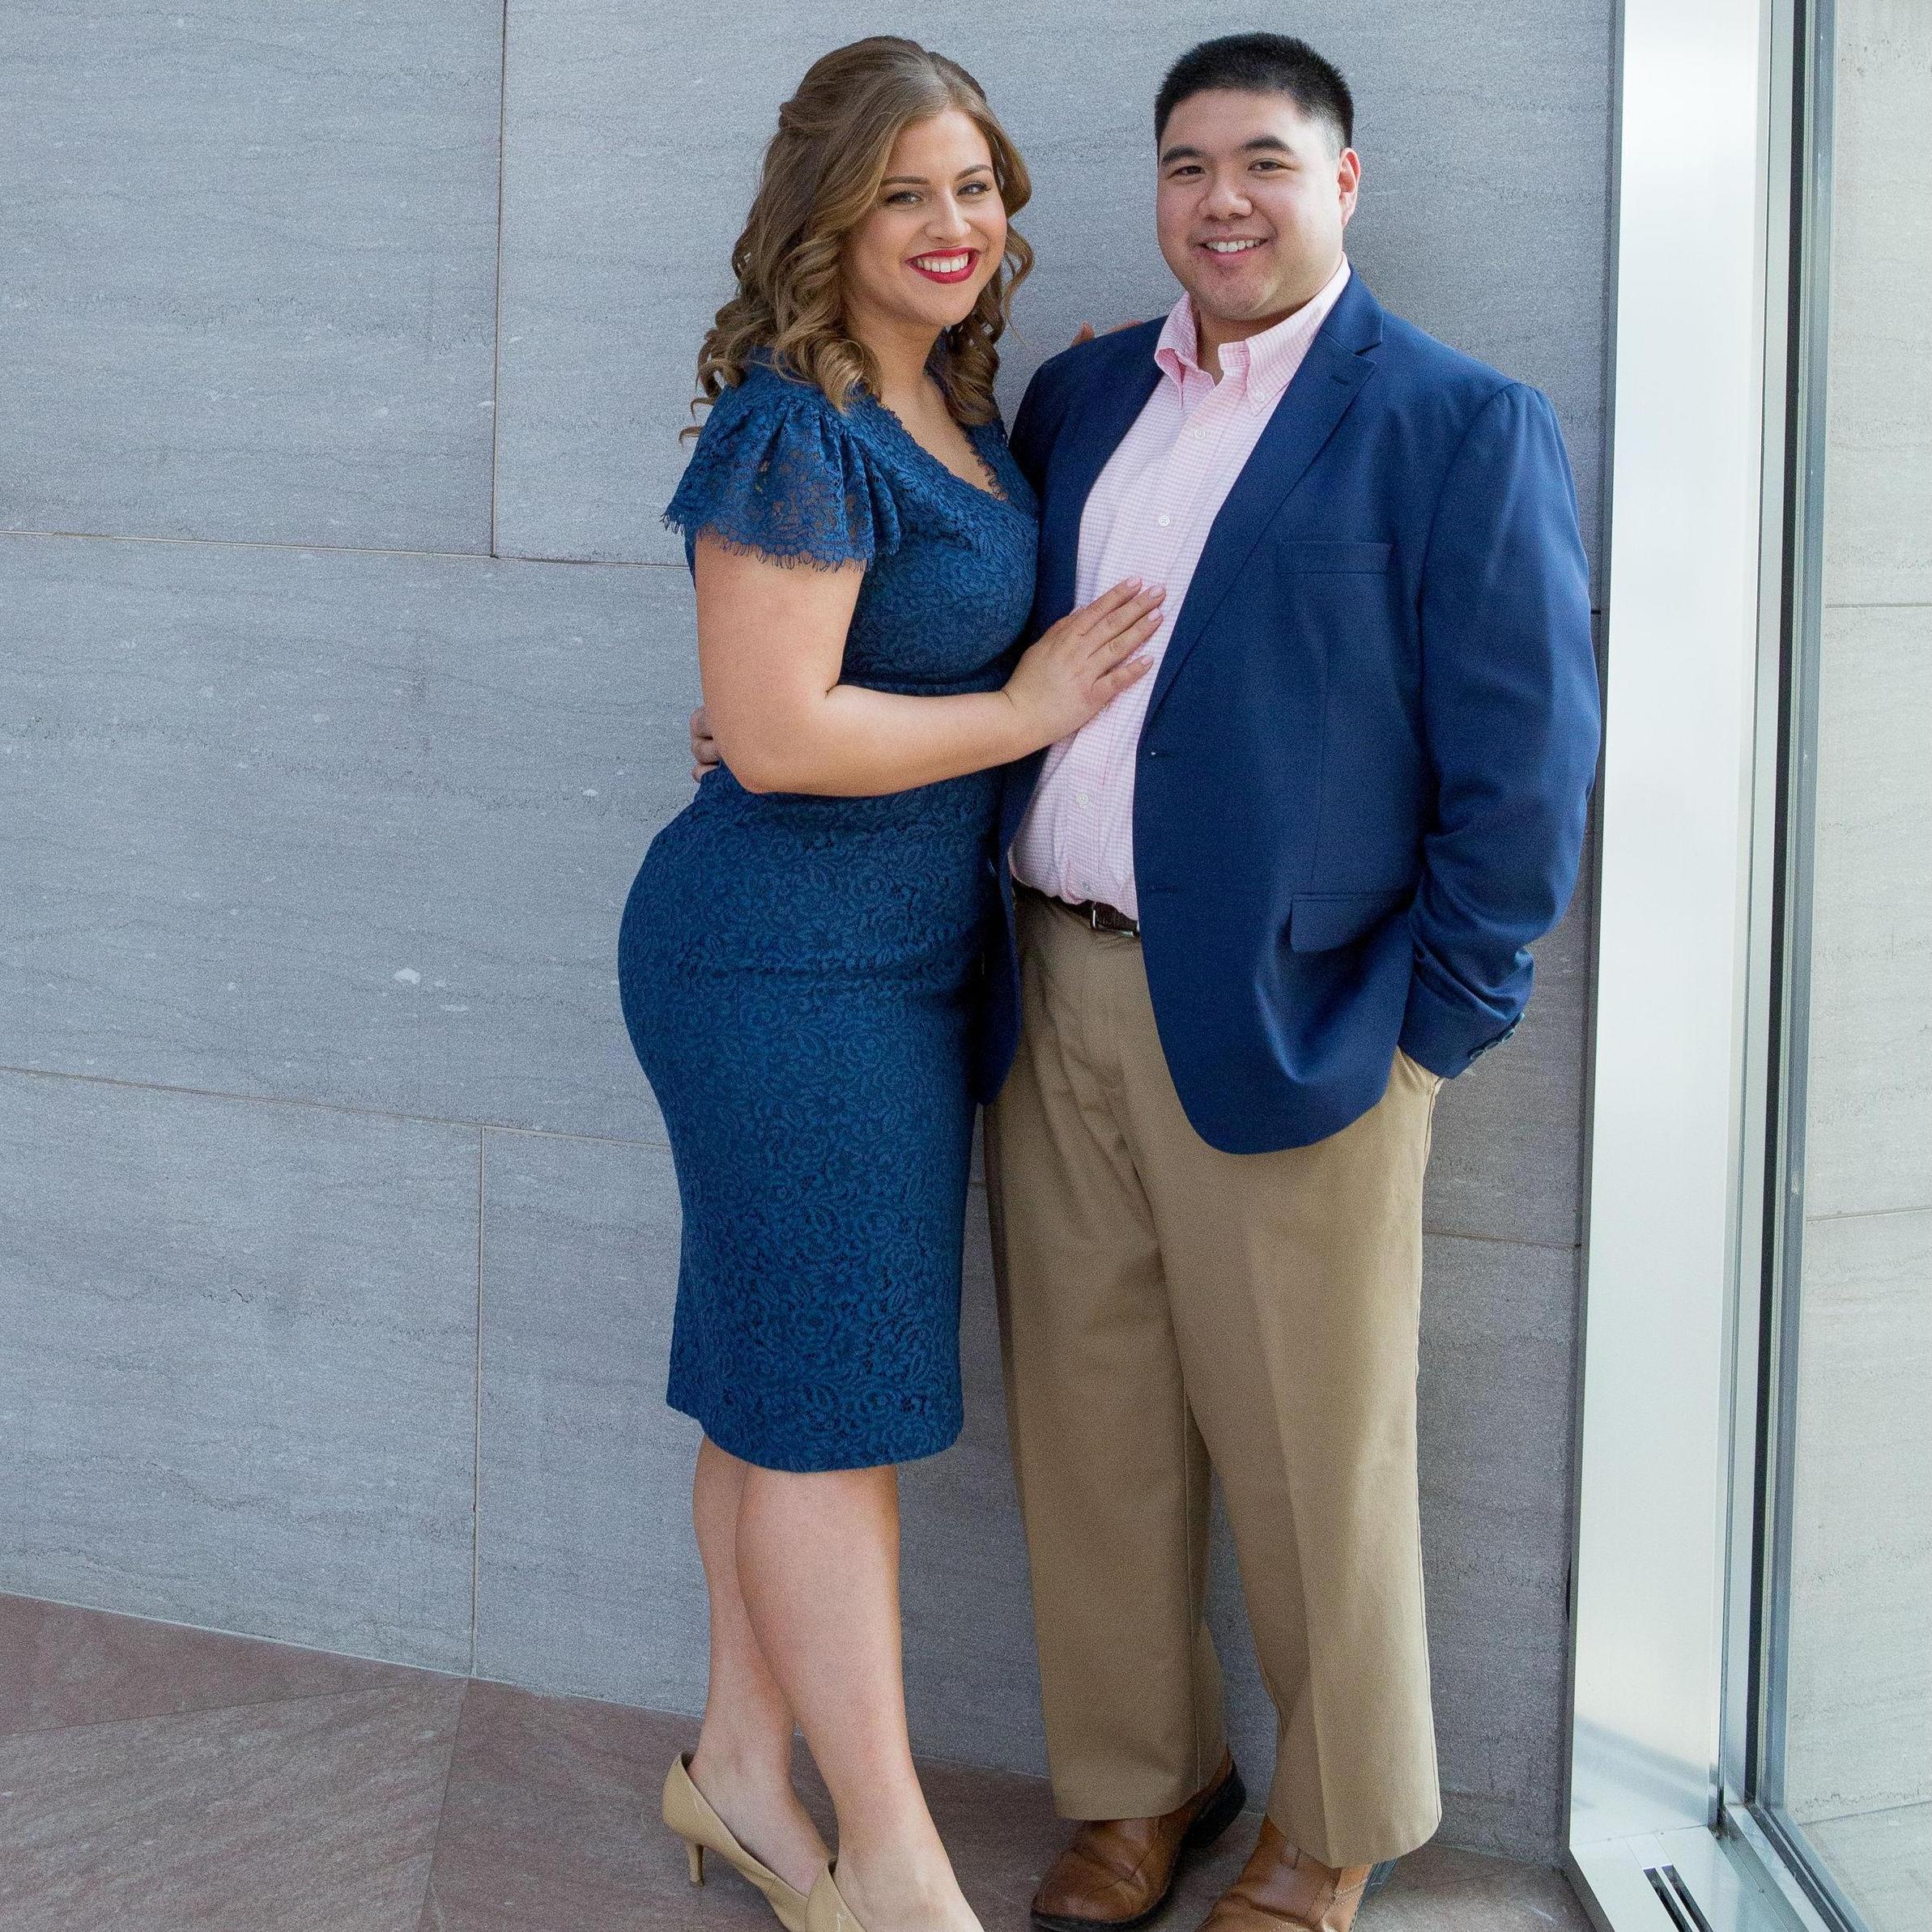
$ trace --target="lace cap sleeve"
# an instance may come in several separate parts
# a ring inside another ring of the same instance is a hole
[[[831,568],[853,561],[868,564],[898,547],[900,522],[887,481],[876,469],[858,433],[815,387],[756,367],[740,383],[719,397],[707,419],[663,521],[686,536],[687,552],[700,530],[709,531],[732,547],[753,551],[781,563]]]

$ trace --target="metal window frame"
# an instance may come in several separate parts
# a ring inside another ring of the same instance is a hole
[[[1758,1427],[1761,1463],[1755,1551],[1734,1540],[1732,1560],[1742,1575],[1755,1561],[1755,1671],[1741,1659],[1738,1675],[1748,1675],[1744,1731],[1725,1767],[1727,1791],[1781,1808],[1784,1794],[1788,1602],[1781,1586],[1789,1572],[1798,1334],[1801,1309],[1813,857],[1816,831],[1816,754],[1821,650],[1823,500],[1828,425],[1833,0],[1796,0],[1789,36],[1802,62],[1792,77],[1789,177],[1789,275],[1782,584],[1780,747],[1773,812],[1779,821],[1767,1002],[1770,1026],[1760,1321],[1769,1328]]]
[[[1767,1463],[1759,1445],[1787,1443],[1789,1336],[1766,1338],[1767,1310],[1794,1321],[1797,1300],[1769,1271],[1788,1253],[1787,1182],[1802,1172],[1802,1113],[1776,1114],[1780,1100],[1802,1100],[1803,986],[1778,970],[1809,922],[1802,853],[1810,772],[1786,768],[1785,747],[1811,743],[1800,710],[1815,701],[1817,474],[1790,459],[1823,460],[1821,424],[1829,182],[1804,137],[1829,111],[1830,0],[1625,0],[1620,18],[1607,659],[1575,1547],[1568,1876],[1604,1932],[1839,1932],[1834,1900],[1801,1880],[1775,1798],[1781,1716],[1781,1670],[1758,1666],[1783,1632],[1774,1580],[1788,1534],[1789,1469]]]

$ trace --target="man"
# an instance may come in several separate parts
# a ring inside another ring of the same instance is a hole
[[[1339,72],[1300,40],[1253,33],[1206,42],[1176,62],[1155,101],[1158,240],[1184,294],[1167,317],[1075,345],[1034,377],[1011,439],[1044,505],[1034,633],[1126,575],[1167,585],[1169,623],[1147,648],[1159,665],[1079,734],[1010,774],[1001,828],[1007,945],[993,963],[981,1066],[1011,1435],[1028,1546],[1055,1801],[1080,1828],[1032,1901],[1041,1932],[1121,1932],[1159,1912],[1187,1853],[1226,1830],[1247,1795],[1226,1746],[1219,1668],[1203,1619],[1211,1470],[1220,1474],[1261,1669],[1279,1717],[1275,1769],[1254,1853],[1202,1932],[1347,1932],[1373,1870],[1425,1841],[1440,1820],[1420,1565],[1415,1439],[1423,1181],[1437,1090],[1514,1030],[1532,979],[1526,947],[1559,918],[1573,887],[1599,734],[1586,567],[1560,435],[1547,400],[1389,316],[1348,266],[1342,245],[1360,183],[1349,91]]]
[[[1033,1900],[1045,1932],[1118,1932],[1164,1903],[1184,1850],[1219,1834],[1245,1795],[1225,1746],[1219,1670],[1203,1619],[1211,1466],[1220,1475],[1262,1670],[1279,1716],[1278,1761],[1254,1855],[1206,1922],[1211,1932],[1345,1931],[1374,1867],[1420,1845],[1440,1820],[1419,1559],[1415,1430],[1423,1179],[1436,1091],[1513,1030],[1531,984],[1527,945],[1561,916],[1576,875],[1599,734],[1586,567],[1560,436],[1547,402],[1385,313],[1343,254],[1360,178],[1347,86],[1302,41],[1254,33],[1207,42],[1175,64],[1155,104],[1160,249],[1185,293],[1166,318],[1079,344],[1037,372],[1015,420],[1012,445],[1045,507],[1034,632],[1126,575],[1168,586],[1158,666],[1075,736],[1012,772],[1001,828],[1016,890],[982,1073],[1011,1438],[1030,1551],[1053,1788],[1062,1815],[1085,1822]]]

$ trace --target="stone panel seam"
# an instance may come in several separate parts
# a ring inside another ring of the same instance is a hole
[[[477,1136],[476,1252],[475,1261],[475,1349],[473,1382],[473,1467],[471,1598],[469,1674],[474,1675],[476,1661],[480,1556],[484,1336],[484,1262],[487,1130],[479,1128]]]
[[[185,1097],[206,1098],[244,1104],[308,1109],[355,1117],[458,1128],[483,1134],[513,1134],[607,1147],[669,1149],[668,1138],[662,1135],[606,1135],[528,1126],[515,1123],[419,1114],[298,1096],[249,1094],[0,1064],[0,1075],[62,1081]],[[1584,1245],[1579,1240],[1553,1240],[1484,1233],[1443,1223],[1424,1221],[1425,1236],[1575,1255]],[[969,1186],[983,1194],[985,1183],[976,1177]],[[1904,1209],[1878,1212],[1924,1211]]]
[[[0,1075],[64,1081],[185,1097],[209,1098],[233,1103],[313,1109],[355,1117],[458,1128],[469,1131],[509,1133],[611,1146],[668,1147],[668,1140],[662,1135],[602,1135],[465,1117],[419,1115],[394,1109],[355,1105],[299,1096],[243,1093],[121,1078],[0,1063]]]
[[[242,1639],[274,1647],[377,1666],[386,1670],[411,1672],[420,1677],[460,1684],[470,1682],[471,1675],[355,1651],[300,1643],[253,1631],[177,1618],[158,1616],[35,1592],[0,1590],[0,1595],[32,1603],[98,1613],[164,1628]],[[242,1705],[207,1707],[213,1709],[249,1708],[255,1704],[365,1694],[382,1686],[372,1684],[293,1693],[252,1700]],[[113,1717],[86,1721],[86,1726],[146,1721],[141,1718]],[[82,1728],[78,1726],[43,1728]]]
[[[1828,1817],[1808,1817],[1800,1821],[1805,1826],[1834,1823],[1849,1821],[1863,1822],[1876,1818],[1883,1818],[1898,1812],[1917,1812],[1925,1808],[1926,1798],[1921,1795],[1896,1804],[1886,1804],[1867,1809],[1836,1813]]]
[[[1815,1226],[1841,1222],[1871,1220],[1887,1218],[1921,1216],[1932,1212],[1932,1202],[1865,1210],[1850,1210],[1808,1215],[1805,1218],[1805,1225]]]
[[[322,555],[409,557],[487,565],[509,562],[592,569],[687,571],[687,566],[679,560],[611,558],[577,558],[521,552],[412,550],[387,547],[175,537],[130,533],[0,529],[0,538],[150,544],[171,547],[292,552]],[[1828,609],[1921,609],[1932,607],[1920,602],[1900,604],[1833,605]],[[1607,606],[1594,601],[1589,611],[1594,620],[1606,616]],[[494,523],[494,483],[493,480],[492,517]]]
[[[253,540],[189,538],[133,533],[0,529],[0,538],[142,544],[164,547],[292,552],[327,555],[414,557],[484,565],[508,562],[560,565],[572,568],[685,571],[686,566],[680,561],[661,560],[591,559],[469,551],[443,551]]]
[[[417,1922],[420,1925],[432,1907],[435,1869],[441,1833],[449,1815],[448,1802],[460,1744],[461,1731],[468,1716],[468,1691],[474,1679],[473,1659],[471,1673],[463,1679],[458,1697],[456,1723],[452,1729],[434,1828],[431,1835],[425,1864],[423,1892],[418,1907]],[[443,1924],[442,1915],[438,1909],[436,1922],[439,1927]]]
[[[487,547],[491,557],[497,558],[497,501],[501,415],[501,351],[503,343],[503,277],[507,124],[508,50],[509,0],[502,0],[500,15],[499,125],[493,298],[492,436]]]
[[[0,1744],[70,1731],[194,1718],[223,1712],[262,1709],[271,1705],[367,1695],[372,1691],[402,1687],[387,1683],[368,1684],[284,1693],[174,1710],[32,1726],[25,1730],[0,1732]],[[272,1648],[301,1649],[308,1653],[371,1663],[387,1670],[420,1672],[420,1675],[468,1687],[469,1676],[385,1659],[357,1658],[352,1654],[295,1644],[254,1632],[219,1629],[209,1626],[178,1624],[170,1619],[139,1617],[138,1613],[7,1592],[19,1601],[86,1611],[230,1637]]]
[[[1612,499],[1616,363],[1616,316],[1619,174],[1621,140],[1622,6],[1606,7],[1606,70],[1611,79],[1604,118],[1602,253],[1601,358],[1597,394],[1596,517],[1591,571],[1594,618],[1605,614],[1595,593],[1607,582],[1612,539]]]
[[[1576,1238],[1563,1240],[1541,1240],[1517,1236],[1483,1233],[1447,1223],[1424,1221],[1423,1228],[1424,1236],[1500,1246],[1519,1247],[1549,1253],[1576,1255],[1582,1252],[1584,1244]]]

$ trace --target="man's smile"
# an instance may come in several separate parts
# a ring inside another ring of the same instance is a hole
[[[1217,271],[1238,264],[1245,266],[1249,259],[1268,248],[1273,238],[1256,236],[1217,235],[1198,240],[1193,245],[1196,260],[1204,256]]]

